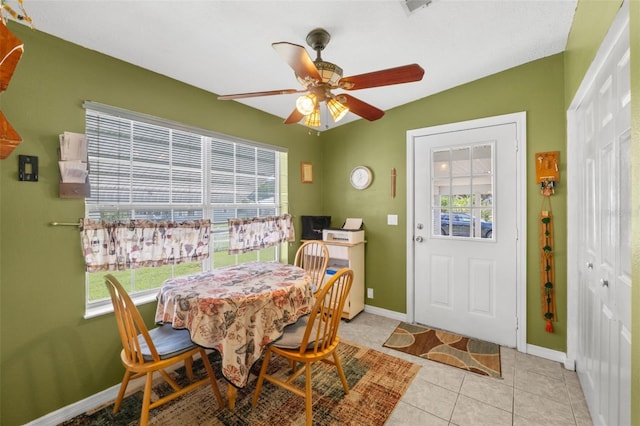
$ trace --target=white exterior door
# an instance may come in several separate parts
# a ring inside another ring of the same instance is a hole
[[[517,168],[518,130],[515,121],[498,124],[486,124],[476,123],[471,127],[433,132],[433,128],[412,132],[413,162],[413,246],[414,322],[512,347],[516,347],[517,307],[517,237],[518,189]]]
[[[630,80],[628,23],[623,19],[620,28],[613,28],[611,46],[605,48],[594,77],[583,91],[576,108],[569,112],[569,127],[574,132],[569,138],[570,161],[576,164],[574,192],[579,195],[575,203],[570,203],[569,218],[577,218],[575,226],[570,228],[570,250],[575,250],[570,268],[577,291],[577,341],[576,367],[595,425],[630,425],[631,266],[630,155]]]

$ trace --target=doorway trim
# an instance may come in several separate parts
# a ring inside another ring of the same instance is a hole
[[[517,150],[516,155],[517,166],[516,179],[517,196],[516,203],[516,232],[517,238],[516,245],[517,249],[516,258],[516,322],[516,350],[526,352],[527,345],[526,338],[526,317],[527,313],[526,298],[526,193],[526,111],[514,113],[410,130],[406,134],[407,152],[406,166],[407,174],[406,178],[407,196],[406,251],[407,255],[406,268],[407,283],[406,298],[407,321],[411,323],[415,322],[415,280],[414,273],[415,257],[413,240],[414,236],[414,174],[415,138],[419,136],[425,136],[484,127],[515,123],[516,127]]]
[[[567,217],[575,217],[577,208],[578,196],[573,188],[579,188],[577,173],[578,164],[577,144],[579,144],[576,122],[577,111],[603,67],[609,55],[615,46],[629,20],[629,2],[625,0],[621,6],[586,73],[583,78],[566,112],[567,128]],[[578,334],[580,330],[579,318],[578,247],[578,237],[579,229],[576,221],[568,221],[567,232],[567,348],[565,366],[569,369],[576,370],[575,363],[577,359],[579,347]]]

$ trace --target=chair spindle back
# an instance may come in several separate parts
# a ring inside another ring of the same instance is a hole
[[[315,294],[316,301],[309,318],[309,322],[300,347],[301,354],[309,351],[309,341],[313,342],[313,351],[317,353],[331,349],[335,346],[338,335],[338,330],[340,323],[345,302],[351,288],[353,277],[353,271],[348,268],[342,268]]]
[[[149,331],[133,301],[116,278],[110,274],[105,276],[105,282],[110,294],[114,309],[115,316],[120,334],[125,355],[129,363],[134,364],[144,364],[145,362],[141,348],[141,343],[138,337],[140,334],[144,339],[155,362],[159,361],[160,357],[150,336]]]
[[[321,289],[330,257],[328,248],[323,241],[307,241],[301,245],[296,254],[295,258],[294,265],[303,268],[309,274],[316,293]]]

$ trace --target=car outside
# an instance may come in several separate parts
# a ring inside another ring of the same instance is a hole
[[[450,235],[450,227],[452,231],[451,236],[457,236],[469,237],[473,235],[471,231],[473,225],[475,222],[475,218],[468,214],[464,213],[444,213],[440,215],[440,235]],[[480,234],[482,238],[492,238],[492,224],[493,223],[481,220],[480,222],[481,228]],[[450,215],[452,220],[450,223]]]

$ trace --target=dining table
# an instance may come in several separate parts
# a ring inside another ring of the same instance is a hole
[[[170,323],[175,329],[188,329],[193,342],[203,347],[213,349],[220,353],[222,375],[228,381],[227,394],[229,409],[234,408],[238,388],[246,387],[251,367],[261,356],[266,346],[281,337],[285,326],[296,322],[300,317],[309,314],[314,302],[311,280],[306,271],[296,266],[277,262],[256,261],[168,279],[163,283],[157,296],[156,323],[161,324]]]

